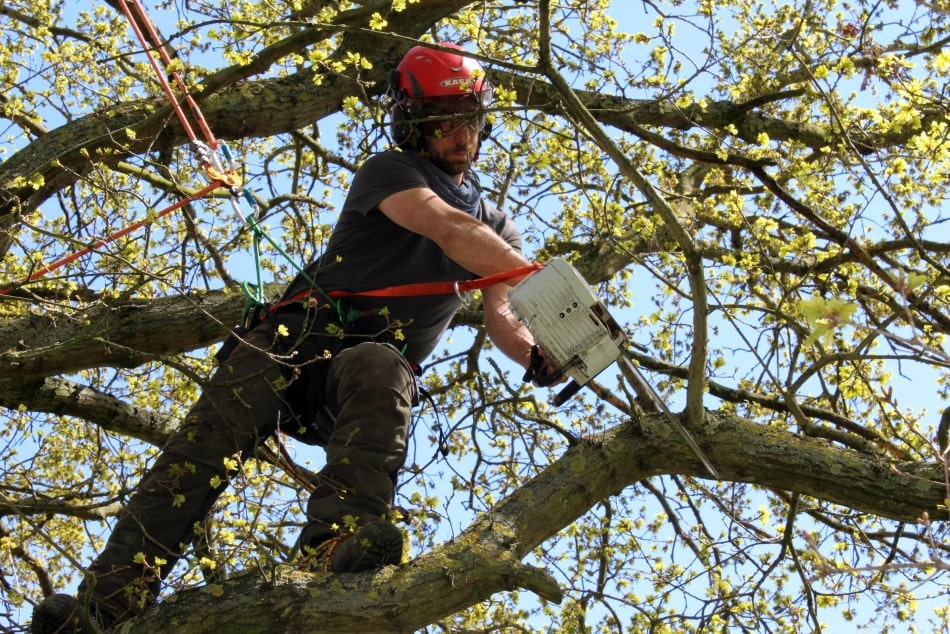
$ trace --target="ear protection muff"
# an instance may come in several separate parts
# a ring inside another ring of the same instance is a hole
[[[393,142],[400,148],[421,149],[421,133],[412,121],[412,117],[404,105],[398,102],[394,101],[390,107],[390,131]]]
[[[415,126],[411,121],[411,115],[407,109],[405,92],[399,88],[399,71],[395,69],[390,72],[389,85],[386,94],[391,101],[390,108],[390,131],[393,141],[397,147],[412,147],[419,150],[419,134]]]
[[[485,123],[480,132],[479,137],[480,141],[485,141],[490,137],[492,130],[492,124],[486,119]]]

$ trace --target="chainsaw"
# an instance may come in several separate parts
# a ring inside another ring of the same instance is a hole
[[[556,364],[557,371],[544,375],[539,374],[542,359],[535,350],[527,376],[540,385],[549,385],[566,375],[571,381],[554,398],[555,407],[562,405],[616,360],[623,375],[640,398],[645,398],[654,404],[674,426],[712,476],[718,479],[718,473],[683,423],[674,415],[626,354],[629,342],[625,333],[577,270],[563,258],[554,258],[519,284],[508,294],[512,312],[531,332],[536,342]]]

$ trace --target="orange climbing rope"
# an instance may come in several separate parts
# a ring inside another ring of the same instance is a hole
[[[19,282],[0,288],[0,297],[25,284],[37,280],[66,265],[158,219],[167,215],[223,186],[228,188],[232,195],[232,201],[242,219],[248,221],[234,201],[239,191],[241,182],[227,148],[216,139],[198,105],[189,92],[183,79],[178,71],[172,69],[173,59],[161,41],[157,31],[138,0],[118,0],[121,9],[128,20],[156,76],[178,119],[181,123],[209,179],[209,184],[145,219],[137,221],[96,241],[92,244],[40,268]],[[182,97],[176,94],[168,80],[170,75]],[[227,164],[223,163],[218,153],[219,149],[225,153]],[[200,139],[195,130],[201,130],[204,140]]]
[[[199,156],[211,180],[220,180],[233,187],[240,186],[240,181],[233,169],[226,169],[216,159],[216,151],[222,146],[215,137],[197,103],[190,93],[180,73],[173,68],[174,61],[162,42],[157,31],[139,0],[118,0],[121,9],[128,20],[148,59],[157,79],[190,140],[199,149]],[[182,100],[194,118],[194,123],[203,134],[205,147],[198,137],[183,105]],[[181,95],[180,100],[168,80],[169,75],[173,80]]]

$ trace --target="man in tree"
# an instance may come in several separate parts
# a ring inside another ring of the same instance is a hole
[[[393,73],[391,125],[394,140],[401,149],[374,155],[358,170],[325,252],[291,283],[283,299],[219,358],[222,363],[185,420],[130,498],[107,543],[80,587],[79,599],[62,593],[48,598],[33,612],[33,633],[93,631],[93,623],[108,628],[137,614],[155,599],[162,581],[193,537],[194,526],[206,517],[240,457],[251,455],[258,444],[279,430],[325,448],[327,460],[307,506],[307,521],[299,540],[299,551],[311,567],[326,572],[362,572],[401,561],[403,534],[385,518],[393,502],[397,472],[404,463],[411,408],[418,398],[414,370],[430,354],[461,304],[456,292],[410,297],[359,295],[367,291],[408,284],[447,282],[514,271],[531,265],[520,253],[520,235],[510,219],[484,200],[471,166],[487,133],[485,110],[492,98],[492,88],[479,64],[452,44],[440,48],[413,47]],[[521,275],[483,290],[485,329],[500,350],[527,368],[532,365],[532,334],[508,311],[507,292]],[[551,372],[551,362],[545,361],[541,372]]]

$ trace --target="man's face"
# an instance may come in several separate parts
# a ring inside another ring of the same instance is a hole
[[[480,128],[469,122],[453,120],[446,120],[438,123],[452,123],[454,129],[446,133],[435,129],[431,135],[428,130],[423,130],[424,143],[426,152],[430,160],[438,167],[451,176],[460,176],[470,168],[478,151]]]
[[[428,110],[426,119],[418,124],[424,140],[424,149],[433,163],[452,177],[459,177],[470,168],[478,151],[480,141],[479,136],[485,124],[485,116],[473,100],[459,100],[451,102],[440,108]]]

